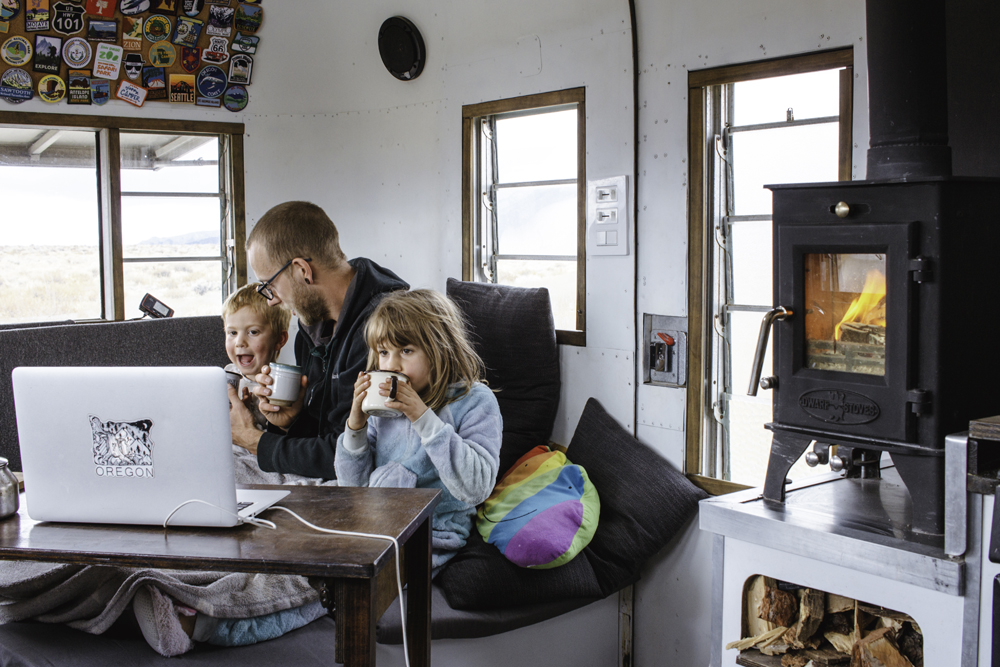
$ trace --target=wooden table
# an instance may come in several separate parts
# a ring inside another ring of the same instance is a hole
[[[245,525],[233,528],[175,528],[36,522],[27,517],[23,501],[19,515],[0,522],[0,558],[67,563],[301,575],[317,579],[323,584],[324,604],[335,605],[336,635],[336,661],[350,667],[375,665],[375,623],[397,596],[393,545],[385,540],[329,535],[313,531],[285,512],[270,510],[261,515],[277,524],[277,530]],[[432,489],[383,489],[293,486],[289,487],[257,486],[249,488],[281,488],[292,492],[279,503],[319,527],[395,536],[401,546],[403,582],[407,584],[406,627],[412,667],[430,665],[430,581],[431,515],[440,498],[440,491]]]

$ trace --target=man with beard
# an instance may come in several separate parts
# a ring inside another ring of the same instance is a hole
[[[296,362],[304,372],[299,398],[291,406],[277,406],[267,401],[273,378],[264,372],[254,378],[261,385],[252,391],[260,398],[260,409],[271,424],[265,433],[255,428],[252,415],[230,387],[232,442],[256,454],[261,470],[335,480],[334,461],[337,437],[344,430],[359,373],[366,370],[368,350],[363,333],[368,317],[383,294],[410,287],[400,277],[365,258],[348,260],[341,249],[336,226],[318,205],[294,200],[273,207],[260,220],[247,238],[247,261],[263,283],[257,288],[271,307],[284,307],[298,317],[299,329],[294,346]]]

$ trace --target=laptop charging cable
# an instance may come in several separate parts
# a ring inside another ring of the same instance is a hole
[[[284,511],[306,526],[321,533],[344,536],[377,539],[391,542],[395,549],[395,565],[397,589],[401,618],[401,625],[405,666],[410,667],[408,644],[405,622],[406,616],[403,598],[403,589],[401,581],[400,556],[401,551],[397,539],[391,536],[385,535],[338,530],[319,527],[304,519],[292,510],[279,505],[275,505],[266,509]],[[228,514],[232,513],[211,503],[198,499],[191,499],[180,504],[170,512],[164,521],[163,526],[167,529],[170,518],[185,505],[192,503],[199,503],[213,507]],[[240,517],[236,515],[241,522],[274,530],[278,527],[274,522],[256,517]]]

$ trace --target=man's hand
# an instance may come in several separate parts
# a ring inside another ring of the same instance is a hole
[[[261,412],[271,424],[286,430],[294,421],[303,408],[307,379],[304,374],[301,378],[301,384],[298,399],[290,406],[279,406],[271,403],[266,399],[271,393],[270,385],[275,381],[270,375],[270,366],[266,366],[253,379],[259,384],[250,391],[259,398],[259,408]]]
[[[400,410],[411,422],[415,422],[418,418],[424,414],[428,407],[422,400],[417,392],[413,389],[409,383],[401,381],[397,383],[396,399],[388,399],[384,402],[386,407]],[[384,396],[389,396],[391,389],[391,379],[379,385],[380,394]]]
[[[253,417],[248,408],[243,403],[235,389],[231,385],[227,385],[230,403],[230,415],[233,444],[240,446],[252,453],[256,454],[261,432],[255,426]]]
[[[370,384],[370,376],[365,372],[360,372],[356,381],[354,388],[354,393],[350,413],[346,424],[348,428],[354,431],[359,431],[367,425],[368,415],[362,411],[362,404]]]

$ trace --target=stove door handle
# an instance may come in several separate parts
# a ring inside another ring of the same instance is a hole
[[[762,321],[755,354],[753,371],[752,371],[748,393],[749,396],[756,396],[758,387],[760,380],[764,358],[766,353],[770,329],[774,320],[782,320],[792,316],[794,311],[778,306],[765,313]]]

